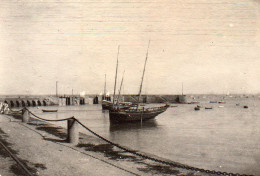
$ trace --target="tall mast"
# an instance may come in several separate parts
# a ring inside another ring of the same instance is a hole
[[[114,89],[113,100],[113,105],[114,107],[115,97],[116,88],[117,78],[118,64],[118,58],[119,54],[120,44],[118,47],[117,60],[116,70],[115,79]]]
[[[106,95],[106,73],[105,75],[105,79],[104,92],[104,99]]]
[[[183,81],[182,83],[182,96],[183,94]]]
[[[58,97],[58,81],[56,81],[56,97]]]
[[[121,90],[123,82],[125,70],[124,70],[121,82],[119,92],[117,99],[117,105],[119,103],[120,93],[121,95]]]
[[[150,43],[150,39],[148,45],[147,50],[146,57],[144,66],[143,73],[142,77],[141,82],[139,93],[138,99],[137,104],[138,102],[137,107],[138,108],[141,95],[142,90],[142,86],[145,72],[146,65],[148,57],[148,52]]]

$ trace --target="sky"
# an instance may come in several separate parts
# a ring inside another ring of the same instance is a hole
[[[121,80],[123,71],[125,70],[123,93],[138,94],[149,39],[150,44],[143,88],[143,93],[150,94],[182,94],[182,82],[184,94],[193,94],[260,93],[260,0],[108,0],[0,0],[0,75],[2,82],[0,86],[0,94],[55,94],[57,80],[58,82],[58,94],[68,94],[84,92],[88,94],[98,94],[103,92],[106,73],[107,90],[113,94],[114,80],[118,47],[120,45],[119,55],[118,86]]]

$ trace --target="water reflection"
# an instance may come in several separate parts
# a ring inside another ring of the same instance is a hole
[[[56,113],[55,115],[56,119],[59,119],[59,113]]]
[[[116,123],[118,124],[114,123],[110,123],[110,127],[109,128],[110,132],[121,131],[129,131],[136,130],[138,131],[144,129],[154,129],[152,128],[156,129],[158,126],[158,125],[155,119],[151,119],[153,120],[146,121],[145,123]]]

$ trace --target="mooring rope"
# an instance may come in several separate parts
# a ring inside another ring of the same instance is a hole
[[[228,176],[254,176],[252,175],[241,174],[235,173],[237,174],[232,173],[222,172],[220,171],[210,170],[189,166],[182,164],[166,161],[149,156],[141,153],[138,153],[137,151],[129,149],[113,142],[101,136],[90,129],[85,125],[73,116],[68,118],[55,120],[51,120],[42,118],[36,115],[29,110],[25,107],[26,110],[35,117],[41,120],[46,121],[54,121],[52,122],[59,121],[64,121],[72,119],[76,120],[81,126],[90,132],[94,135],[106,142],[123,150],[129,153],[142,157],[142,158],[157,162],[163,164],[169,165],[170,166],[184,169],[189,170],[202,172],[210,174],[214,174]]]
[[[103,137],[99,135],[93,131],[83,124],[77,119],[75,119],[80,125],[96,136],[110,144],[115,146],[127,152],[141,157],[147,159],[163,164],[164,164],[175,167],[189,170],[198,171],[207,173],[212,174],[222,175],[233,176],[249,176],[247,175],[241,175],[237,173],[236,174],[232,173],[223,172],[212,170],[201,169],[199,168],[189,166],[177,163],[173,163],[171,162],[165,161],[139,153],[137,151],[128,149],[118,144],[114,143]]]
[[[104,160],[99,158],[86,153],[82,151],[78,150],[73,147],[69,146],[59,142],[54,141],[52,141],[58,145],[60,145],[71,149],[78,152],[90,157],[91,157],[97,160],[101,161],[110,165],[124,171],[132,174],[137,176],[141,176],[139,174],[135,173],[121,167],[117,166],[116,165]],[[18,124],[23,126],[23,127],[27,128],[32,131],[38,134],[44,139],[46,139],[46,136],[42,134],[36,130],[27,126],[22,123],[18,123]]]

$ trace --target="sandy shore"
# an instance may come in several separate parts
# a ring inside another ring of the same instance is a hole
[[[205,173],[183,169],[168,166],[125,152],[105,142],[93,135],[80,134],[80,141],[79,145],[75,146],[66,142],[66,129],[41,121],[33,119],[27,124],[21,122],[21,117],[17,116],[14,117],[5,115],[0,115],[0,139],[25,165],[33,175],[59,176],[72,175],[111,175],[115,176],[128,175],[180,175],[178,176],[210,175]],[[27,175],[16,162],[10,157],[6,151],[0,148],[0,175],[4,176],[21,175]]]

